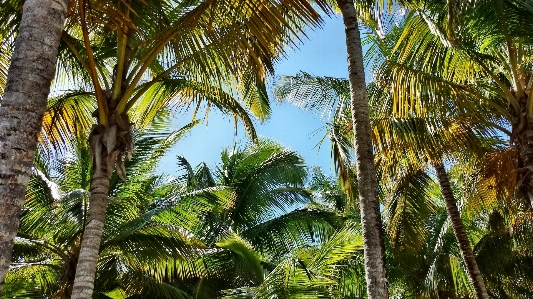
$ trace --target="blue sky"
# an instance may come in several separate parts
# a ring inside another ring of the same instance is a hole
[[[302,37],[303,43],[298,45],[298,49],[289,50],[287,58],[276,66],[276,76],[285,75],[294,75],[301,70],[314,75],[347,78],[346,47],[344,37],[344,29],[341,17],[333,18],[326,17],[323,29],[307,30],[308,39]],[[272,106],[272,117],[264,123],[256,125],[256,130],[260,136],[272,139],[300,153],[305,159],[308,165],[321,167],[325,173],[333,173],[330,156],[329,143],[325,143],[319,152],[315,146],[323,136],[323,129],[317,134],[312,133],[323,127],[327,120],[321,119],[319,115],[312,115],[288,104],[276,104],[273,96],[271,96]],[[169,154],[163,160],[160,168],[163,172],[176,175],[176,155],[182,155],[194,166],[203,161],[212,166],[218,163],[221,150],[226,147],[232,147],[235,142],[243,143],[249,141],[241,128],[236,137],[234,133],[233,118],[225,117],[219,112],[211,110],[208,121],[199,125],[173,148]],[[191,121],[189,114],[180,113],[175,115],[174,125],[177,129]]]

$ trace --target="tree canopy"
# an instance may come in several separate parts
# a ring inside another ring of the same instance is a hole
[[[22,57],[33,56],[31,38],[39,28],[31,26],[38,0],[3,0],[0,13],[0,96],[7,98],[0,111],[6,118],[0,125],[0,158],[16,164],[0,174],[0,186],[7,186],[0,200],[7,212],[0,219],[0,246],[10,247],[14,237],[13,256],[0,254],[8,275],[0,288],[4,298],[181,298],[185,299],[240,298],[417,298],[421,299],[496,298],[533,298],[533,97],[532,32],[533,6],[526,0],[424,1],[397,1],[211,0],[203,1],[101,0],[51,1],[38,13],[53,15],[60,35],[43,41],[58,40],[57,54],[50,43],[41,53],[49,66],[23,78]],[[276,98],[311,112],[329,116],[322,141],[330,141],[334,176],[306,164],[301,154],[255,132],[255,126],[271,115],[268,82],[287,50],[305,38],[304,29],[322,25],[324,15],[341,13],[345,27],[349,77],[335,78],[311,75],[303,70],[295,76],[281,76],[272,90]],[[245,127],[248,139],[221,150],[218,163],[191,165],[187,157],[178,156],[165,168],[158,167],[162,157],[199,123],[214,107]],[[52,89],[47,101],[31,106],[29,84],[17,89],[13,84],[22,78],[31,84],[34,76]],[[24,139],[24,148],[11,140],[31,126],[13,126],[13,119],[23,123],[23,110],[42,126],[38,140]],[[182,128],[172,128],[172,119],[185,109],[193,110],[191,123]],[[19,214],[10,170],[17,174],[17,191],[29,181]],[[32,154],[37,149],[32,168],[28,158],[20,163],[15,157]],[[58,66],[50,85],[44,75],[52,73],[53,56]],[[177,176],[162,173],[173,167]]]

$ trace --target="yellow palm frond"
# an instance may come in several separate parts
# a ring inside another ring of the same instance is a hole
[[[90,129],[94,122],[92,114],[96,107],[93,94],[81,91],[74,91],[49,99],[47,109],[43,117],[41,134],[39,139],[45,147],[52,147],[56,149],[64,149],[72,144],[72,140],[81,140],[87,137]]]

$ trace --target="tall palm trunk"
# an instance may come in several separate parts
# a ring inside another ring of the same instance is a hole
[[[468,238],[451,188],[448,176],[441,160],[439,161],[433,161],[432,164],[436,171],[437,177],[439,181],[441,192],[444,198],[447,212],[450,218],[453,230],[456,238],[459,245],[460,251],[467,268],[468,275],[473,285],[478,299],[488,299],[489,297],[482,277],[478,267]]]
[[[32,164],[37,144],[37,140],[41,127],[41,121],[44,113],[52,79],[55,72],[55,66],[59,42],[67,11],[67,0],[27,0],[24,5],[19,34],[16,40],[15,47],[9,70],[5,93],[0,110],[0,242],[0,295],[3,289],[4,279],[11,261],[13,244],[19,224],[19,219],[24,200],[24,194],[30,178]]]
[[[108,174],[110,171],[107,166],[107,149],[100,147],[101,155],[94,155],[100,158],[101,168],[99,172],[93,171],[91,182],[91,193],[88,213],[84,229],[78,261],[72,294],[72,299],[84,298],[88,299],[92,298],[96,268],[99,251],[104,225],[110,180]]]
[[[368,299],[388,299],[388,292],[385,267],[384,245],[383,234],[377,189],[377,182],[373,156],[369,110],[366,95],[366,89],[361,41],[356,12],[353,0],[336,0],[344,19],[347,48],[352,117],[354,132],[354,145],[356,156],[357,177],[358,182],[364,246],[364,254]]]

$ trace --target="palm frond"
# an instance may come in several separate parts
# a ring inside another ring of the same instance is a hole
[[[40,141],[47,147],[60,150],[64,152],[69,150],[70,145],[76,140],[80,140],[85,139],[94,122],[92,114],[96,107],[91,93],[82,91],[71,91],[56,97],[50,98],[47,105],[47,109],[43,117]]]
[[[406,173],[400,180],[396,180],[390,193],[386,199],[386,204],[384,210],[386,230],[389,235],[392,246],[401,250],[408,250],[419,251],[424,245],[429,235],[427,228],[430,216],[437,212],[438,207],[435,203],[431,201],[430,189],[436,187],[429,176],[424,172],[419,170],[412,173]]]
[[[268,255],[272,259],[276,259],[285,255],[302,246],[319,242],[328,238],[333,232],[336,227],[340,226],[341,220],[335,213],[305,208],[296,210],[257,225],[241,233],[256,249],[264,255]]]

